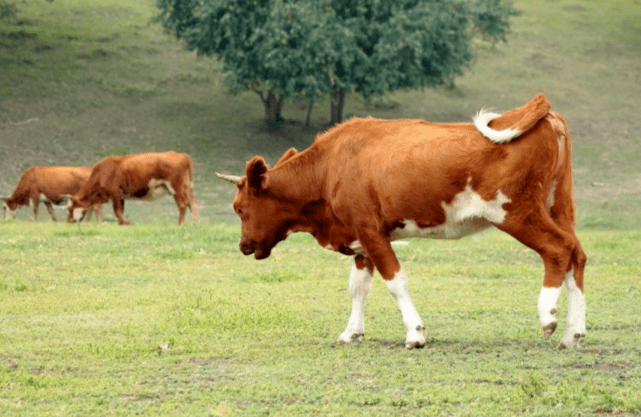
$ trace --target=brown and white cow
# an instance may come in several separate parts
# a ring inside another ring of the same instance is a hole
[[[197,221],[197,209],[193,189],[193,168],[191,158],[185,154],[170,151],[162,153],[153,153],[131,154],[105,157],[94,165],[90,178],[80,190],[72,198],[67,219],[70,222],[79,222],[84,218],[87,208],[96,203],[104,203],[112,199],[114,212],[122,226],[130,223],[123,217],[124,199],[135,199],[151,201],[166,195],[173,195],[179,210],[179,217],[178,224],[183,224],[187,207],[191,210],[194,221]]]
[[[84,166],[79,167],[63,166],[33,166],[24,171],[12,195],[4,200],[3,211],[3,218],[13,217],[20,206],[32,205],[34,215],[33,220],[37,220],[40,201],[44,203],[53,221],[57,221],[52,205],[66,203],[71,199],[71,195],[75,194],[87,180],[92,172],[91,168]],[[96,219],[100,222],[102,214],[100,205],[91,206],[91,211],[96,211]]]
[[[338,342],[347,343],[360,339],[364,332],[364,304],[370,288],[374,269],[379,271],[399,305],[406,330],[406,349],[425,346],[424,325],[411,300],[406,277],[391,246],[393,240],[410,237],[456,239],[493,226],[507,233],[540,254],[546,271],[538,302],[538,311],[545,338],[549,338],[558,325],[555,316],[561,286],[565,282],[568,295],[567,329],[558,347],[575,347],[586,334],[583,277],[586,258],[575,232],[575,212],[571,164],[571,141],[565,122],[541,93],[523,107],[499,114],[482,111],[474,118],[474,123],[444,124],[415,120],[352,119],[318,136],[309,148],[299,153],[290,148],[270,170],[263,158],[256,156],[247,163],[245,176],[219,176],[238,185],[233,207],[242,220],[240,246],[241,253],[260,259],[268,257],[273,247],[293,232],[310,232],[321,246],[354,257],[349,286],[352,299],[352,311],[346,328]]]

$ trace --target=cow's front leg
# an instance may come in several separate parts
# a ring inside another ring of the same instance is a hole
[[[54,210],[51,203],[49,201],[45,201],[44,203],[46,208],[50,215],[53,221],[57,221],[57,217],[55,215]]]
[[[364,334],[364,309],[365,301],[370,291],[373,274],[373,266],[370,260],[362,255],[357,255],[354,259],[351,269],[349,284],[349,288],[352,299],[352,307],[351,314],[346,329],[338,338],[339,343],[344,344],[359,340]]]
[[[32,204],[33,212],[33,221],[37,221],[40,201],[38,197],[35,198],[31,197],[30,202]]]
[[[124,201],[121,197],[114,196],[112,200],[113,202],[113,207],[115,216],[118,218],[120,226],[121,225],[128,225],[131,223],[125,219],[123,215],[124,207]]]
[[[388,237],[376,232],[366,230],[359,233],[359,239],[363,248],[372,260],[374,265],[384,279],[389,290],[398,303],[407,332],[405,345],[406,349],[420,348],[425,346],[426,342],[423,332],[425,328],[421,319],[412,301],[409,293],[407,276],[402,270],[394,252]]]

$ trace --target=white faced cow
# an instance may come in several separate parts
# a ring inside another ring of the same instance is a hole
[[[91,176],[79,192],[72,197],[67,220],[72,223],[82,221],[88,208],[92,205],[98,203],[104,203],[111,199],[113,203],[114,213],[122,226],[130,223],[123,217],[124,199],[154,200],[168,194],[173,196],[179,210],[179,217],[178,224],[183,224],[187,207],[191,210],[194,221],[198,220],[196,202],[193,190],[193,170],[191,158],[185,154],[169,151],[162,153],[153,153],[131,154],[105,157],[94,165]]]
[[[64,166],[33,166],[24,171],[12,195],[4,200],[3,211],[3,218],[13,217],[20,206],[32,205],[35,222],[38,217],[38,212],[40,201],[44,203],[53,221],[57,221],[52,205],[67,203],[88,179],[93,169],[85,166],[76,167]],[[97,204],[90,207],[90,211],[96,211],[96,217],[99,222],[102,216],[101,206]]]
[[[575,347],[586,333],[585,318],[586,306],[583,290],[584,265],[587,259],[576,236],[571,161],[571,142],[566,123],[560,115],[551,111],[551,105],[542,94],[523,106],[500,115],[481,111],[472,123],[444,124],[413,120],[353,119],[318,136],[309,148],[299,153],[290,148],[270,170],[262,157],[255,157],[247,164],[245,176],[218,176],[237,184],[238,190],[233,205],[242,222],[240,249],[244,255],[254,254],[256,260],[268,257],[273,247],[293,232],[310,232],[321,246],[354,257],[349,286],[352,299],[352,311],[346,328],[338,342],[347,343],[360,339],[364,332],[364,303],[370,289],[373,271],[378,270],[399,305],[406,330],[406,348],[424,347],[424,325],[411,300],[406,277],[391,246],[393,240],[409,237],[456,239],[493,226],[509,234],[541,255],[546,270],[538,302],[540,321],[546,339],[555,331],[557,301],[564,281],[568,294],[567,329],[558,347]]]

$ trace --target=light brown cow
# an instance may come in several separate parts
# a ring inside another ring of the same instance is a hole
[[[95,203],[103,204],[112,199],[114,212],[122,226],[130,223],[123,217],[124,199],[135,199],[151,201],[166,195],[173,195],[179,210],[179,217],[178,224],[183,224],[187,207],[191,210],[194,221],[197,221],[197,209],[193,189],[193,168],[191,158],[185,154],[170,151],[162,153],[153,153],[131,154],[105,157],[94,165],[90,178],[80,190],[72,198],[67,219],[70,223],[82,221],[88,208]]]
[[[558,347],[575,347],[586,333],[583,279],[586,258],[575,232],[575,215],[571,162],[571,142],[565,119],[551,110],[551,105],[542,94],[523,106],[500,115],[482,111],[474,118],[474,123],[443,124],[414,120],[353,119],[318,136],[309,148],[299,153],[290,148],[271,170],[260,156],[249,160],[244,177],[220,176],[237,184],[238,190],[233,205],[242,222],[240,248],[245,255],[253,254],[258,259],[267,258],[274,246],[293,232],[310,232],[322,247],[355,257],[348,287],[352,296],[352,311],[346,328],[339,338],[341,344],[359,340],[364,333],[364,303],[370,289],[374,269],[379,271],[399,305],[406,330],[406,348],[425,346],[424,325],[410,297],[406,276],[392,248],[391,241],[409,237],[456,239],[493,226],[509,234],[541,255],[546,270],[538,302],[539,318],[545,337],[549,338],[556,328],[557,301],[564,281],[568,295],[567,329]]]
[[[44,203],[53,221],[57,221],[52,205],[66,203],[71,199],[71,195],[75,194],[87,180],[91,173],[91,168],[84,166],[79,167],[61,166],[33,166],[24,171],[12,195],[4,200],[3,211],[3,218],[13,217],[20,206],[32,205],[34,215],[33,220],[37,220],[40,201]],[[93,205],[90,210],[96,212],[96,220],[101,221],[102,213],[100,205]]]

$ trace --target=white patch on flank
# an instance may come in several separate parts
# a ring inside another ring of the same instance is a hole
[[[333,251],[334,249],[332,245],[330,244],[328,244],[323,247],[327,250]]]
[[[473,119],[473,123],[480,133],[491,141],[498,144],[509,142],[523,133],[520,129],[507,129],[499,131],[493,129],[489,127],[489,123],[494,119],[501,116],[501,114],[490,112],[482,108]]]
[[[385,280],[387,287],[398,303],[407,332],[406,341],[406,348],[410,349],[414,347],[423,346],[427,343],[423,333],[424,327],[421,319],[415,308],[410,296],[408,288],[408,280],[406,275],[401,268],[392,280]]]
[[[350,244],[349,247],[354,253],[358,254],[365,255],[364,249],[363,248],[359,240],[356,240]]]
[[[507,213],[501,206],[511,201],[499,189],[494,200],[486,201],[470,187],[468,179],[468,184],[465,189],[456,195],[450,204],[441,203],[446,215],[445,223],[434,227],[420,228],[412,218],[404,221],[404,227],[393,230],[390,236],[392,240],[410,237],[419,237],[449,239],[456,239],[473,234],[490,227],[493,223],[500,224],[504,221]]]
[[[585,336],[586,332],[586,303],[584,293],[576,284],[572,270],[565,275],[565,283],[568,296],[568,309],[567,326],[565,334],[561,340],[560,344],[566,347],[573,347],[579,345],[579,338]]]
[[[373,276],[367,268],[358,269],[353,261],[352,265],[349,283],[349,289],[352,299],[352,308],[349,320],[346,328],[343,333],[339,336],[338,341],[341,343],[349,343],[360,339],[364,334],[365,329],[364,320],[364,309],[365,301],[371,289]]]
[[[541,328],[544,328],[551,323],[556,323],[556,319],[555,315],[557,307],[557,303],[561,290],[560,285],[558,288],[548,287],[542,287],[538,301],[538,310]]]
[[[39,196],[39,200],[42,202],[50,202],[50,201],[46,195],[42,193],[40,193]]]
[[[152,201],[160,198],[167,195],[175,195],[175,191],[171,185],[170,181],[155,179],[153,178],[149,181],[148,186],[149,190],[145,196],[140,198],[134,198],[139,200]],[[133,198],[135,197],[127,196],[125,198]]]
[[[546,206],[548,213],[554,205],[555,201],[555,197],[554,197],[557,184],[557,183],[556,179],[554,179],[551,184],[549,189],[546,201]]]

